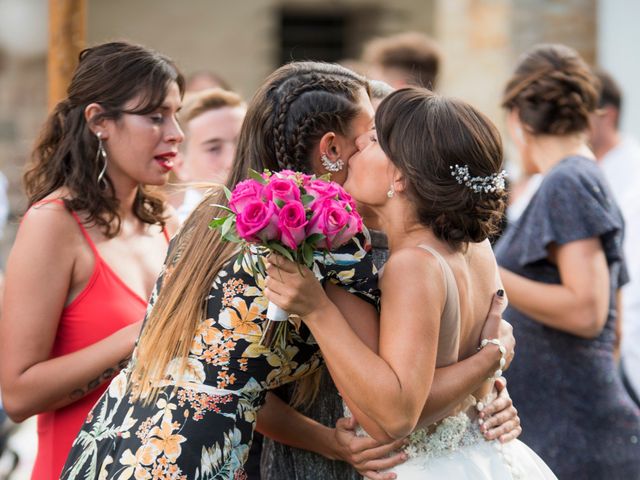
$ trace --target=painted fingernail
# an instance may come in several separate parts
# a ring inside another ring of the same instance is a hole
[[[476,407],[478,411],[482,411],[483,410],[485,406],[483,402],[478,402],[476,406]]]
[[[478,418],[478,423],[479,425],[483,425],[484,421],[484,420],[480,418],[479,420]]]
[[[497,294],[499,297],[503,297],[504,295],[504,291],[503,289],[499,289],[497,292]]]

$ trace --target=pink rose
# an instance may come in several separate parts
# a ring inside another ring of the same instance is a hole
[[[297,172],[288,169],[284,169],[273,174],[279,178],[295,178],[297,174]]]
[[[276,205],[272,202],[265,203],[259,200],[249,200],[241,211],[236,215],[236,228],[239,236],[243,239],[250,242],[256,242],[260,241],[265,242],[278,239],[278,214]]]
[[[362,229],[362,220],[355,210],[350,207],[347,203],[327,198],[315,202],[311,208],[313,213],[311,218],[307,227],[307,237],[316,233],[322,234],[327,238],[317,243],[317,248],[325,248],[330,249],[338,247],[346,242]]]
[[[264,186],[257,181],[252,179],[248,179],[238,183],[233,190],[229,204],[229,208],[237,214],[241,212],[245,207],[247,203],[251,201],[260,200],[264,198]]]
[[[300,201],[300,189],[294,180],[285,178],[272,177],[269,182],[264,188],[264,193],[266,198],[274,202],[280,200],[286,203],[292,201],[296,202]]]
[[[316,201],[326,199],[337,199],[343,190],[339,185],[334,182],[330,182],[316,179],[308,182],[305,186],[306,194],[315,198],[308,206],[312,206]]]
[[[306,218],[306,213],[302,204],[298,201],[289,203],[282,207],[279,213],[279,217],[278,228],[281,233],[281,242],[292,250],[296,250],[306,237],[305,228],[308,222]]]
[[[346,243],[358,233],[362,231],[363,223],[361,217],[356,210],[349,205],[345,202],[341,202],[345,210],[351,210],[349,213],[349,217],[347,221],[346,227],[341,230],[334,238],[331,247],[336,248]]]

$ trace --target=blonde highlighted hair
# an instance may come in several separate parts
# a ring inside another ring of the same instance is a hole
[[[274,171],[290,168],[312,174],[312,154],[318,141],[324,133],[331,131],[346,134],[351,122],[359,112],[358,91],[363,88],[368,91],[368,84],[363,77],[338,65],[313,62],[295,62],[277,69],[256,93],[249,106],[240,134],[235,160],[227,184],[230,189],[247,176],[249,169],[260,171],[267,169]],[[166,261],[163,282],[154,305],[149,314],[139,340],[131,373],[134,397],[150,402],[158,395],[162,380],[166,379],[168,365],[178,358],[177,370],[172,367],[172,372],[184,372],[195,333],[200,322],[205,318],[207,295],[217,274],[234,253],[237,245],[222,241],[218,231],[209,230],[209,221],[225,213],[214,204],[226,206],[228,202],[222,191],[218,190],[204,198],[187,220],[178,235],[174,238]],[[311,379],[301,386],[296,397],[302,402],[311,400],[317,390],[317,380]],[[173,374],[173,381],[180,380]]]

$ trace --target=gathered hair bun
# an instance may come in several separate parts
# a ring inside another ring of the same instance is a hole
[[[516,109],[522,123],[534,134],[563,135],[587,130],[589,125],[589,114],[597,109],[599,86],[599,81],[590,68],[575,50],[563,45],[541,45],[524,54],[506,87],[503,99],[503,106],[510,110]]]
[[[467,243],[478,243],[497,234],[506,204],[506,193],[504,188],[503,151],[499,132],[487,117],[471,106],[459,100],[440,96],[421,88],[406,88],[392,93],[379,105],[375,122],[380,146],[390,160],[403,174],[407,194],[415,204],[418,221],[431,229],[438,238],[457,248]]]

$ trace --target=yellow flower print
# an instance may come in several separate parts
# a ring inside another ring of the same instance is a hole
[[[264,306],[254,301],[248,308],[244,299],[236,296],[231,303],[231,307],[226,308],[220,312],[219,318],[219,322],[224,328],[233,330],[233,333],[237,335],[260,335],[261,331],[260,326],[253,321],[259,319],[263,316]]]
[[[350,269],[352,270],[344,270],[337,273],[337,276],[338,282],[333,281],[332,283],[337,283],[345,285],[348,285],[352,283],[355,275],[355,269]]]
[[[206,378],[204,367],[201,362],[191,357],[186,359],[186,361],[183,368],[183,359],[179,358],[176,358],[171,361],[167,367],[166,376],[175,381],[194,382],[192,383],[203,384]]]
[[[152,478],[146,466],[153,464],[158,455],[161,453],[154,445],[146,444],[137,449],[135,456],[129,448],[123,453],[119,461],[123,465],[127,467],[118,477],[118,480],[127,480],[133,476],[136,480],[148,480]]]
[[[174,463],[181,453],[181,446],[180,444],[186,441],[186,437],[172,432],[180,425],[176,422],[170,422],[163,420],[161,428],[156,426],[151,430],[150,434],[152,437],[149,443],[159,450],[164,453],[168,460],[172,463]]]
[[[197,356],[201,355],[204,350],[210,346],[217,344],[222,337],[222,332],[217,328],[213,326],[215,322],[213,319],[206,319],[199,324],[196,330],[190,353]]]

